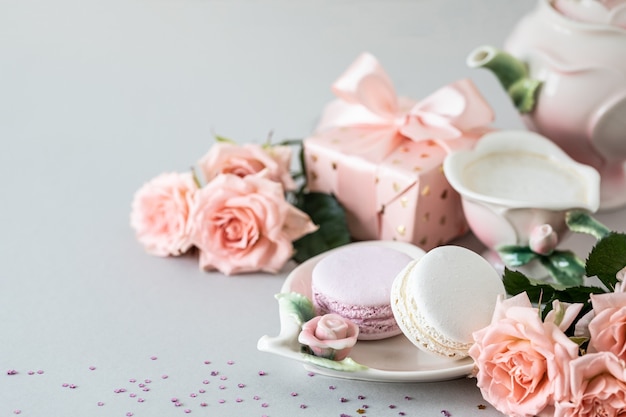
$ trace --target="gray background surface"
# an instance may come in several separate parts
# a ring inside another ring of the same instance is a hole
[[[9,416],[20,410],[22,416],[169,416],[182,415],[241,416],[355,416],[362,405],[370,416],[439,416],[444,408],[456,417],[500,415],[492,408],[478,409],[483,402],[473,380],[418,384],[357,382],[309,375],[299,364],[256,350],[258,337],[279,332],[278,307],[274,299],[293,263],[277,275],[258,274],[231,277],[199,271],[195,257],[161,259],[144,254],[128,224],[132,193],[146,181],[164,171],[184,171],[211,147],[213,132],[244,142],[262,142],[272,130],[276,139],[304,137],[310,133],[324,104],[333,99],[329,86],[363,50],[378,56],[401,94],[418,99],[459,78],[472,77],[495,110],[497,128],[519,128],[523,126],[494,78],[485,71],[467,69],[464,62],[468,52],[482,43],[501,44],[517,20],[534,6],[534,0],[251,1],[167,0],[0,0],[0,171],[2,198],[0,208],[0,416]],[[625,210],[602,214],[600,218],[610,227],[626,229]],[[574,236],[566,242],[584,255],[590,241]],[[476,241],[469,235],[457,242],[481,250]],[[179,398],[184,406],[174,407],[172,397]],[[18,375],[5,375],[14,368]]]

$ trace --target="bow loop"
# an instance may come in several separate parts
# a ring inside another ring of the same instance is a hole
[[[332,90],[336,96],[348,103],[353,104],[360,104],[375,115],[385,119],[395,118],[398,112],[398,101],[394,87],[390,79],[376,58],[368,53],[362,53],[357,59],[332,86]]]
[[[464,132],[470,131],[488,125],[494,118],[493,112],[471,81],[466,79],[458,81],[447,86],[443,87],[415,105],[409,112],[409,116],[407,124],[401,128],[401,133],[413,141],[433,140],[448,152],[452,151],[461,143],[456,140],[462,136]]]
[[[463,145],[461,139],[464,132],[488,125],[493,119],[493,112],[470,80],[461,80],[440,89],[425,99],[418,103],[413,100],[397,96],[391,80],[376,58],[368,53],[363,53],[357,59],[331,87],[338,99],[327,105],[317,129],[321,131],[336,128],[349,128],[359,135],[345,135],[343,143],[351,149],[351,153],[365,155],[376,155],[378,159],[383,158],[404,140],[422,141],[433,140],[449,152]]]
[[[488,125],[494,118],[493,111],[470,80],[469,79],[460,80],[441,88],[414,106],[409,113],[418,115],[426,113],[438,115],[460,131],[468,131]],[[434,121],[437,120],[436,125],[442,119],[430,119]]]

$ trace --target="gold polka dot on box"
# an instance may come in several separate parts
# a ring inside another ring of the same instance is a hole
[[[488,131],[494,113],[470,80],[460,80],[439,89],[421,101],[397,96],[390,79],[375,57],[363,52],[331,86],[338,99],[327,104],[314,134],[304,140],[304,154],[308,190],[333,194],[344,207],[350,232],[355,240],[394,240],[413,243],[426,250],[447,242],[468,231],[459,195],[451,188],[443,172],[442,164],[448,153],[454,150],[471,148],[480,137]]]
[[[445,243],[467,232],[468,228],[463,213],[459,194],[451,188],[440,167],[447,153],[443,148],[431,140],[416,142],[408,140],[383,158],[368,158],[350,153],[350,149],[343,148],[337,136],[355,134],[344,129],[340,131],[326,132],[305,139],[305,164],[307,171],[307,184],[310,191],[322,192],[335,195],[346,211],[348,226],[352,236],[358,240],[394,240],[414,243],[426,250]],[[468,144],[475,142],[476,137],[468,137]]]

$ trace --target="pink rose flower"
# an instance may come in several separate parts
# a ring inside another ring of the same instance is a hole
[[[131,227],[135,230],[137,239],[145,248],[148,253],[159,256],[179,255],[187,251],[192,245],[189,234],[188,214],[195,195],[198,189],[191,173],[163,173],[142,186],[133,196],[130,220]]]
[[[534,227],[529,237],[529,245],[531,250],[536,253],[542,255],[550,255],[556,247],[558,243],[558,236],[550,224],[545,224]]]
[[[554,304],[555,310],[542,321],[537,308],[533,307],[525,292],[505,300],[499,299],[490,325],[472,334],[475,341],[468,353],[475,360],[477,384],[484,398],[501,412],[512,417],[529,417],[537,415],[548,406],[565,397],[568,388],[565,373],[570,361],[578,356],[578,345],[571,341],[563,332],[573,321],[583,305]]]
[[[199,166],[204,176],[205,181],[209,182],[219,175],[227,173],[242,177],[250,175],[263,175],[272,180],[281,183],[285,191],[294,190],[296,185],[290,173],[291,155],[291,149],[287,146],[269,146],[265,147],[255,144],[247,144],[241,145],[223,142],[217,142],[211,148],[207,154],[200,159]]]
[[[616,355],[620,360],[626,360],[626,293],[621,292],[617,293],[592,294],[591,299],[593,307],[594,316],[588,325],[590,339],[588,351],[593,352],[609,351]]]
[[[599,416],[622,417],[626,416],[626,368],[624,362],[608,351],[598,353],[589,353],[574,360],[570,363],[570,384],[571,396],[568,401],[556,402],[554,417],[594,417]]]
[[[353,322],[337,314],[332,313],[321,316],[317,316],[302,325],[302,329],[298,337],[299,342],[310,347],[314,355],[338,361],[345,359],[354,345],[356,344],[359,331],[359,327]]]
[[[293,241],[317,229],[306,214],[293,206],[285,200],[282,187],[279,183],[257,176],[240,177],[232,174],[221,174],[197,192],[190,215],[192,227],[191,240],[200,249],[200,267],[206,270],[216,269],[228,275],[237,273],[257,271],[278,272],[293,255]]]

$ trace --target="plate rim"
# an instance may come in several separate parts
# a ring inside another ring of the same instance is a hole
[[[291,317],[285,317],[281,312],[280,316],[281,328],[278,336],[273,337],[266,335],[259,339],[257,346],[259,350],[271,353],[301,362],[306,370],[322,375],[346,379],[353,379],[377,382],[435,382],[456,379],[470,376],[474,368],[474,361],[469,357],[450,361],[451,366],[439,369],[417,370],[384,370],[361,363],[368,368],[363,370],[351,371],[336,370],[315,365],[305,360],[303,354],[297,349],[289,347],[296,345],[299,327]],[[310,258],[295,268],[289,273],[281,287],[281,293],[294,292],[293,288],[303,271],[313,266],[322,259],[333,252],[348,246],[356,246],[369,245],[389,247],[402,251],[416,258],[423,256],[426,252],[420,248],[410,243],[397,241],[374,240],[355,242],[335,248]]]

